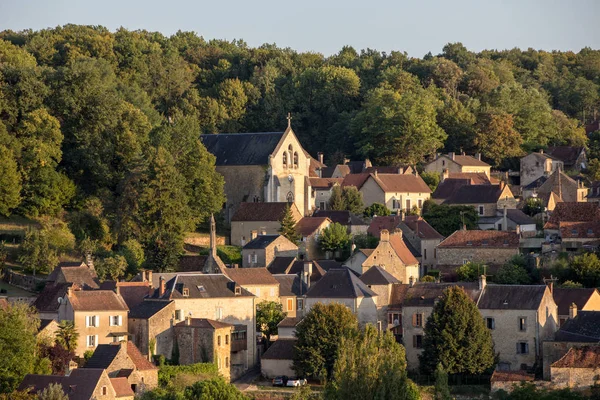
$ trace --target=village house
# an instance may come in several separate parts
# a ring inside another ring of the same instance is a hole
[[[365,274],[369,268],[376,266],[380,266],[402,283],[408,283],[411,281],[418,281],[420,278],[419,263],[403,241],[402,232],[399,228],[392,233],[385,229],[380,231],[380,240],[378,245],[362,264],[360,274]]]
[[[564,170],[564,163],[541,150],[540,151],[531,153],[520,159],[520,186],[525,187],[542,177],[548,177],[557,170]]]
[[[577,310],[582,311],[600,311],[600,292],[595,288],[561,288],[555,287],[552,291],[553,296],[558,309],[559,326],[562,326],[570,318],[572,304],[575,304]]]
[[[286,312],[288,318],[294,318],[303,314],[304,304],[304,297],[308,291],[308,287],[305,282],[303,282],[300,276],[291,274],[276,274],[272,276],[279,282],[279,290],[280,302],[283,307],[283,311]]]
[[[303,318],[298,316],[294,317],[288,316],[282,320],[278,325],[278,333],[277,335],[278,339],[294,339],[296,338],[295,334],[296,328]]]
[[[87,350],[94,350],[98,345],[111,343],[126,340],[128,333],[128,307],[121,296],[110,290],[79,290],[69,287],[65,296],[61,300],[58,312],[58,320],[64,320],[73,321],[79,335],[75,352],[78,357],[82,357]]]
[[[600,238],[600,209],[597,203],[565,202],[557,204],[549,219],[544,226],[544,233],[547,242],[554,243],[558,243],[559,250],[575,250],[585,245],[586,243],[596,241]]]
[[[84,289],[99,289],[99,281],[93,264],[91,260],[87,263],[82,261],[80,262],[61,262],[48,276],[46,280],[48,284],[57,284],[66,283],[75,284]]]
[[[167,358],[171,358],[173,347],[173,336],[172,327],[175,320],[175,301],[168,302],[164,301],[148,300],[142,302],[130,310],[128,318],[128,332],[131,340],[144,356],[151,354],[162,355]]]
[[[261,375],[266,378],[272,378],[283,375],[285,376],[292,377],[296,375],[296,374],[292,367],[293,365],[293,359],[294,349],[296,342],[296,338],[280,338],[273,342],[261,358]]]
[[[462,230],[458,230],[438,244],[437,251],[438,265],[457,266],[465,264],[469,262],[476,262],[488,265],[499,265],[503,264],[519,253],[519,236],[516,232],[498,231]]]
[[[266,268],[253,268],[249,269],[239,268],[228,268],[225,272],[226,276],[244,289],[248,291],[256,296],[255,302],[258,304],[264,301],[270,301],[279,302],[279,283]]]
[[[59,320],[59,310],[62,300],[66,295],[69,288],[73,286],[77,287],[78,286],[71,283],[47,283],[32,304],[32,306],[35,308],[39,315],[40,319]]]
[[[268,268],[269,272],[274,275],[285,274],[287,275],[300,276],[305,285],[309,288],[321,279],[327,272],[314,260],[308,261],[296,260],[295,258],[287,257],[277,257]]]
[[[558,169],[548,176],[543,176],[532,182],[526,186],[522,186],[522,193],[524,200],[533,197],[537,197],[543,200],[544,205],[550,212],[558,202],[587,202],[588,189],[581,181],[573,179],[559,169]]]
[[[317,303],[329,304],[334,303],[340,303],[348,307],[357,317],[359,323],[363,325],[369,323],[377,325],[377,305],[376,300],[377,294],[366,286],[349,268],[342,267],[340,268],[332,268],[316,283],[310,287],[306,295],[306,310],[308,311]]]
[[[348,175],[353,174],[359,174],[365,172],[366,169],[372,167],[372,164],[369,159],[352,161],[345,159],[343,164],[339,164],[335,166],[331,172],[331,178],[344,178]],[[324,178],[328,176],[323,175]]]
[[[140,394],[145,391],[155,389],[158,385],[158,368],[148,361],[134,344],[128,341],[118,343],[98,345],[94,351],[93,355],[85,363],[84,368],[103,369],[106,371],[110,378],[125,378],[135,394]]]
[[[296,222],[300,220],[302,216],[295,204],[285,202],[258,203],[240,203],[238,209],[231,219],[231,244],[237,246],[244,246],[259,235],[278,235],[281,227],[281,221],[285,214],[286,208],[289,207],[293,217]]]
[[[551,365],[551,380],[555,388],[576,388],[580,390],[591,388],[598,384],[598,378],[600,374],[600,347],[595,345],[590,346],[571,347],[562,358]]]
[[[447,168],[442,172],[440,182],[435,191],[432,193],[431,198],[436,204],[441,204],[452,196],[457,190],[463,186],[474,185],[488,185],[492,184],[491,178],[483,172],[475,173],[450,173]]]
[[[332,191],[335,186],[339,186],[342,184],[343,178],[318,178],[313,177],[309,178],[310,188],[312,189],[311,196],[312,200],[311,205],[314,209],[323,210],[329,210],[329,201],[331,197]]]
[[[438,154],[434,160],[425,165],[424,170],[427,172],[435,172],[441,175],[446,168],[449,173],[479,173],[477,172],[485,173],[488,177],[490,176],[491,166],[481,160],[481,156],[478,152],[475,156],[470,156],[463,153],[459,155],[453,152],[446,154]]]
[[[483,289],[477,305],[494,340],[494,350],[499,356],[499,362],[497,368],[501,370],[524,370],[531,369],[537,363],[542,363],[542,341],[553,339],[558,327],[558,311],[549,287],[545,285],[506,285],[486,284],[485,276],[481,276],[480,281]]]
[[[380,232],[385,229],[392,233],[400,230],[400,224],[405,216],[395,215],[390,215],[388,216],[374,216],[371,221],[367,230],[368,235],[378,238],[380,237]],[[403,235],[402,236],[402,240],[411,253],[417,260],[420,264],[422,255],[419,244],[416,246]],[[360,274],[362,270],[362,264],[357,264],[358,259],[362,259],[361,253],[354,256],[355,257],[348,261],[350,265],[358,265],[358,269],[354,270]],[[368,252],[370,250],[364,249]]]
[[[487,223],[487,218],[491,218],[494,222],[498,216],[498,212],[502,213],[504,208],[511,209],[516,208],[517,202],[508,186],[502,182],[497,185],[466,185],[461,187],[449,198],[443,203],[449,205],[455,205],[470,206],[474,208],[479,216],[479,223],[483,224]],[[502,230],[501,226],[498,230]]]
[[[257,235],[242,248],[242,264],[243,268],[263,268],[269,266],[276,257],[291,257],[295,258],[298,254],[298,246],[289,240],[285,236],[278,234]]]
[[[230,362],[230,373],[233,380],[255,365],[257,361],[256,343],[255,296],[224,274],[183,273],[167,274],[154,273],[154,277],[158,277],[158,284],[152,286],[156,289],[147,301],[175,302],[174,324],[184,321],[186,317],[212,319],[234,325],[235,329],[232,335],[232,352]],[[193,350],[179,348],[180,353]],[[172,354],[162,354],[169,359]]]
[[[546,151],[552,157],[563,162],[564,170],[569,171],[580,171],[587,168],[587,154],[584,146],[555,146],[553,147],[548,147]]]
[[[61,386],[63,391],[67,395],[70,400],[133,400],[135,395],[126,378],[110,378],[105,369],[80,368],[76,368],[68,375],[63,376],[53,375],[40,375],[30,374],[26,375],[17,390],[24,391],[34,394],[44,390],[52,384],[57,384]]]
[[[194,318],[187,316],[184,321],[179,322],[174,326],[175,342],[179,349],[179,365],[185,365],[199,363],[212,363],[217,366],[219,375],[223,376],[228,382],[231,378],[230,361],[231,353],[237,349],[231,347],[238,345],[232,342],[232,336],[235,331],[235,326],[229,323],[203,318]]]
[[[325,166],[311,157],[303,148],[292,129],[288,118],[288,128],[283,132],[212,134],[201,135],[200,139],[209,152],[216,156],[216,171],[223,175],[225,182],[224,190],[227,200],[225,208],[225,216],[227,221],[231,220],[240,203],[250,202],[263,203],[281,202],[293,203],[302,217],[312,209],[310,188],[308,179],[311,175],[310,170]]]
[[[366,271],[359,279],[370,289],[378,295],[375,299],[377,310],[377,326],[380,331],[388,329],[388,307],[391,301],[392,295],[392,289],[394,285],[400,283],[397,279],[380,266],[375,266]]]
[[[366,233],[368,228],[369,224],[365,222],[362,218],[353,214],[348,211],[316,210],[311,216],[321,218],[329,218],[332,223],[338,223],[346,227],[349,234],[353,236]]]
[[[53,343],[56,338],[56,334],[59,329],[59,325],[57,321],[53,319],[40,319],[40,326],[36,335],[38,342],[42,343],[46,342],[47,343]],[[0,299],[0,310],[3,310],[2,302]]]
[[[419,250],[421,256],[419,260],[422,268],[421,275],[425,275],[428,268],[434,268],[437,264],[437,253],[436,246],[445,238],[439,233],[420,216],[409,215],[404,217],[397,226],[403,233],[403,238],[405,242],[407,241],[415,248]]]
[[[300,248],[299,253],[303,255],[305,259],[310,260],[320,259],[325,257],[325,252],[320,249],[319,240],[322,231],[331,225],[332,221],[326,217],[316,217],[303,217],[297,224],[295,228],[297,233],[301,236]]]
[[[369,256],[373,253],[374,249],[356,249],[352,254],[347,260],[343,262],[343,266],[345,266],[349,268],[359,275],[362,274],[363,269],[363,265]]]
[[[397,213],[401,211],[405,213],[411,212],[415,208],[421,210],[424,202],[430,198],[431,194],[431,190],[419,175],[413,174],[381,174],[376,171],[368,175],[360,187],[356,186],[362,194],[365,207],[370,206],[375,203],[382,204],[392,211]],[[343,184],[348,185],[347,176]]]

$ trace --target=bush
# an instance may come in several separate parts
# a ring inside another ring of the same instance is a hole
[[[158,376],[160,386],[165,387],[169,385],[179,375],[187,375],[215,377],[218,376],[218,369],[215,363],[195,363],[197,364],[183,365],[164,365],[159,369]]]
[[[241,247],[228,245],[224,245],[222,246],[217,246],[217,254],[225,264],[242,264]],[[211,249],[205,248],[198,253],[201,255],[208,255],[210,250]]]

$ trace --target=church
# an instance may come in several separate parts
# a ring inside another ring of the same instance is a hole
[[[209,152],[216,156],[216,170],[224,176],[225,184],[224,190],[227,199],[224,209],[224,215],[228,223],[241,202],[283,202],[294,203],[302,215],[309,215],[311,211],[311,192],[309,176],[317,176],[316,169],[324,167],[322,160],[318,161],[311,157],[303,148],[291,127],[291,119],[288,115],[288,125],[285,132],[243,133],[209,134],[199,136],[202,142]]]

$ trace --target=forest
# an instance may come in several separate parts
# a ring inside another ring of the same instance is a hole
[[[415,165],[439,151],[481,152],[486,160],[499,169],[515,168],[515,157],[552,145],[588,145],[592,159],[600,155],[600,133],[586,134],[585,127],[597,117],[600,89],[600,51],[585,48],[578,52],[515,50],[471,52],[460,43],[448,43],[436,57],[430,53],[421,58],[411,58],[401,51],[387,53],[369,49],[358,51],[348,46],[331,56],[282,48],[268,43],[254,49],[242,41],[207,40],[192,32],[179,32],[169,37],[157,32],[120,30],[113,32],[101,26],[67,25],[50,29],[0,32],[0,216],[34,218],[42,228],[26,234],[20,261],[24,265],[51,266],[62,253],[73,251],[102,253],[110,276],[133,272],[140,266],[164,270],[174,267],[182,251],[184,234],[199,227],[211,213],[220,211],[224,200],[222,177],[214,171],[215,158],[199,143],[199,133],[283,131],[288,111],[292,114],[292,126],[303,145],[314,156],[322,150],[328,164],[367,157],[379,165]],[[591,176],[600,175],[600,162],[591,160],[598,168]]]

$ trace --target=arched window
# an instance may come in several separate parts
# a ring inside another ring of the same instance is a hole
[[[288,159],[287,152],[284,152],[283,155],[283,165],[286,166],[287,166]]]
[[[287,202],[289,203],[293,203],[294,201],[294,196],[292,192],[288,192],[288,193],[286,197]]]
[[[296,152],[294,152],[293,159],[293,164],[294,168],[298,168],[298,153]]]

